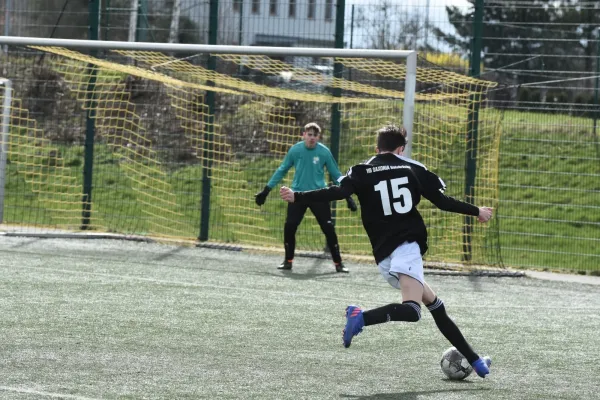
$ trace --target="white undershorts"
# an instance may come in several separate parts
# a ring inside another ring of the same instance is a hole
[[[378,265],[380,273],[393,287],[400,289],[399,279],[398,274],[402,274],[407,275],[417,280],[422,284],[424,284],[423,262],[419,245],[415,242],[405,242],[395,249],[392,254],[380,262]]]

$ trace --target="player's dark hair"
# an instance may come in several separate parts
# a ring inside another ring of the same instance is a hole
[[[313,122],[306,124],[304,127],[304,132],[311,130],[316,134],[319,135],[321,134],[321,130],[320,126],[316,123],[314,122]]]
[[[403,127],[399,127],[394,125],[388,125],[383,127],[377,131],[377,146],[380,152],[383,151],[393,151],[399,147],[406,145],[406,131]]]

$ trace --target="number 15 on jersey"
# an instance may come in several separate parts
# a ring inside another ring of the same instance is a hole
[[[374,190],[380,193],[384,215],[388,216],[392,214],[392,205],[395,212],[401,214],[407,213],[411,210],[413,205],[411,192],[408,188],[402,185],[408,184],[408,177],[402,177],[389,180],[384,180],[374,185]],[[389,186],[391,186],[391,191],[392,197],[390,198]]]

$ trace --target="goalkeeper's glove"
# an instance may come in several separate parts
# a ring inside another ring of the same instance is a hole
[[[351,196],[350,196],[346,198],[347,205],[349,209],[353,212],[356,212],[357,210],[357,206],[355,202]]]
[[[269,193],[270,193],[271,189],[270,187],[266,186],[265,186],[263,190],[255,195],[255,201],[258,206],[260,206],[264,204]]]

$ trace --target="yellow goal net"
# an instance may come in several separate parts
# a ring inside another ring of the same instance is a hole
[[[254,194],[263,188],[291,146],[300,140],[301,127],[315,121],[323,128],[322,142],[332,149],[342,172],[375,153],[375,131],[387,123],[405,124],[407,63],[402,59],[339,57],[272,56],[252,54],[177,54],[151,51],[107,49],[96,54],[59,47],[40,46],[12,47],[3,59],[5,75],[14,85],[5,140],[7,162],[4,171],[3,226],[72,232],[88,231],[192,241],[199,237],[212,243],[282,250],[286,205],[273,192],[262,208],[254,204]],[[496,207],[498,196],[498,159],[501,113],[486,106],[486,92],[496,84],[450,71],[418,58],[412,118],[411,156],[445,179],[449,195]],[[459,215],[443,213],[424,200],[419,207],[430,231],[429,261],[498,264],[498,237],[495,225],[481,226]],[[334,205],[336,226],[342,254],[369,257],[371,249],[358,213],[349,212],[344,201]],[[297,234],[298,250],[321,253],[326,243],[315,220],[308,213]],[[474,186],[466,187],[467,162],[476,167]],[[469,232],[472,250],[465,247],[465,232]],[[206,66],[209,55],[214,61],[214,69]],[[281,184],[291,183],[292,170]]]

